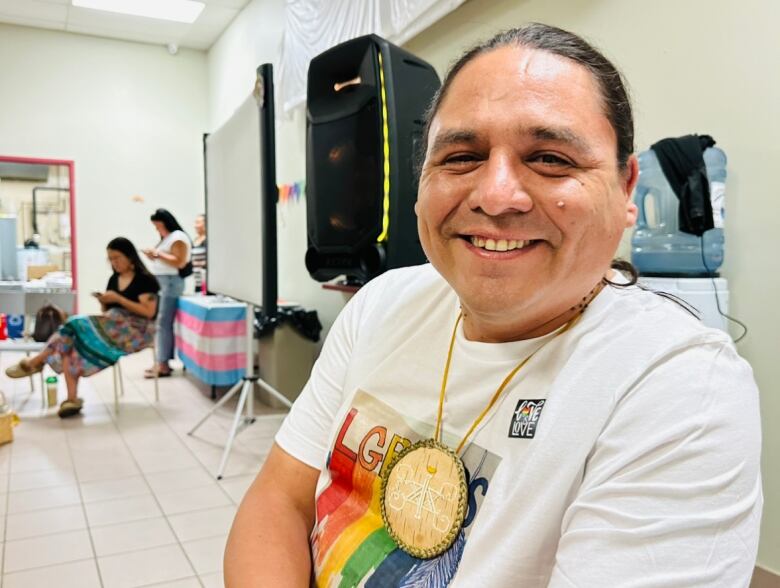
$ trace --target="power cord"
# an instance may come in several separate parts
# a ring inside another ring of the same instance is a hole
[[[717,307],[719,314],[728,320],[740,326],[743,330],[740,336],[734,340],[735,345],[744,339],[748,332],[748,327],[741,321],[723,312],[721,308],[717,286],[715,280],[715,273],[708,267],[704,251],[704,240],[703,233],[700,237],[700,250],[703,266],[706,272],[711,279]]]

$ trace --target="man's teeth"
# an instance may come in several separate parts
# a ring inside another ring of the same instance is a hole
[[[516,249],[521,249],[530,244],[531,240],[511,240],[501,239],[497,240],[491,239],[484,239],[473,235],[470,239],[472,245],[481,248],[491,251],[500,251],[498,252],[510,251]]]

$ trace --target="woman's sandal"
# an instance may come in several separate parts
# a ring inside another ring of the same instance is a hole
[[[167,371],[161,370],[156,367],[152,368],[144,370],[144,378],[148,379],[152,379],[156,377],[160,378],[165,377],[170,377],[172,373],[173,369],[168,369]]]
[[[28,359],[21,359],[19,362],[9,367],[5,371],[6,375],[11,378],[22,378],[27,377],[42,371],[43,369],[43,364],[37,367],[30,366]]]
[[[67,399],[62,402],[58,411],[58,416],[61,418],[66,418],[77,415],[81,410],[83,406],[83,400],[80,398],[76,398],[76,400],[71,400]]]

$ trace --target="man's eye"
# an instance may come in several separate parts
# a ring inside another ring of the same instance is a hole
[[[452,164],[471,163],[477,160],[477,158],[475,155],[467,153],[460,153],[448,156],[443,159],[443,164]]]
[[[571,162],[558,156],[554,154],[548,153],[542,153],[532,157],[531,160],[537,162],[547,165],[558,166],[570,166],[573,164]]]

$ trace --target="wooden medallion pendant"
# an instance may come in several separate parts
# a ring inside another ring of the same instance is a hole
[[[447,550],[458,536],[464,521],[467,501],[467,487],[465,471],[461,459],[448,447],[433,439],[426,439],[410,446],[395,456],[381,477],[380,498],[381,515],[387,532],[400,548],[414,557],[428,559],[438,556]]]

